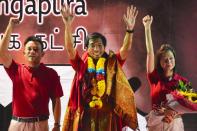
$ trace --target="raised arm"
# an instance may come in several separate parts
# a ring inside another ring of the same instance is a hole
[[[64,35],[65,39],[65,47],[67,51],[68,55],[68,56],[70,59],[74,59],[76,55],[76,50],[73,45],[74,45],[73,41],[72,32],[72,28],[71,28],[73,20],[74,20],[74,16],[72,12],[71,12],[69,7],[65,6],[63,6],[61,10],[62,17],[65,27],[65,35],[64,33],[65,37]]]
[[[145,37],[146,41],[147,57],[147,63],[146,67],[147,69],[147,73],[149,73],[153,72],[155,64],[154,63],[154,54],[153,45],[151,31],[151,26],[153,19],[153,17],[148,15],[143,18],[143,22],[145,29]]]
[[[125,23],[127,30],[127,31],[124,38],[122,46],[120,49],[120,55],[122,59],[126,59],[127,55],[128,55],[128,51],[131,49],[132,43],[133,34],[134,28],[135,23],[138,12],[136,8],[136,6],[135,8],[132,4],[130,7],[127,7],[127,13],[123,15],[123,19]]]
[[[9,21],[8,25],[2,39],[0,43],[0,57],[2,61],[2,64],[7,68],[9,68],[10,64],[11,66],[12,58],[9,52],[8,53],[8,48],[11,36],[11,34],[15,25],[19,23],[19,20],[16,18],[11,17]]]

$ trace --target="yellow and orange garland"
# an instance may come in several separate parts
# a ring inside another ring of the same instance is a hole
[[[92,98],[90,102],[89,101],[89,105],[91,108],[95,108],[99,109],[102,108],[103,104],[102,100],[101,99],[102,96],[104,95],[106,86],[105,79],[105,71],[104,66],[105,68],[105,63],[106,59],[102,57],[98,59],[96,66],[96,68],[92,58],[90,57],[88,57],[88,71],[90,74],[95,73],[96,73],[96,79],[95,76],[92,78],[91,83],[93,87],[91,91]]]

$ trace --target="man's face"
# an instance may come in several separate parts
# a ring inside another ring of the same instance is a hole
[[[94,39],[96,40],[92,39],[89,40],[88,49],[88,53],[91,57],[95,59],[99,59],[103,54],[105,52],[105,48],[103,44],[101,39],[100,38],[98,39]]]
[[[39,43],[33,41],[29,41],[25,46],[24,53],[25,58],[30,65],[35,66],[39,65],[40,63],[41,58],[44,56],[44,52],[42,51],[41,46]]]

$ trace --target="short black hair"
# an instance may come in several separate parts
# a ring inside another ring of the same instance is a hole
[[[90,39],[94,39],[95,40],[100,38],[102,41],[102,45],[103,43],[104,47],[106,47],[107,41],[105,37],[105,36],[100,33],[96,32],[90,34],[86,37],[85,44],[85,48],[88,48],[89,42]]]
[[[26,44],[30,41],[32,41],[40,44],[41,46],[41,50],[42,52],[44,48],[43,41],[41,40],[42,39],[36,36],[30,36],[28,37],[27,37],[24,43],[24,46],[26,46]]]

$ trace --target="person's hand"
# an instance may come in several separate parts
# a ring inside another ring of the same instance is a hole
[[[64,24],[68,24],[71,25],[74,19],[74,15],[70,10],[70,9],[67,5],[63,5],[61,10],[61,14]]]
[[[133,30],[135,24],[136,18],[138,14],[138,10],[136,8],[136,6],[135,8],[132,4],[130,7],[127,7],[127,12],[128,13],[124,14],[123,19],[126,25],[128,31],[129,30]]]
[[[155,110],[161,115],[163,115],[165,111],[165,108],[162,107]]]
[[[150,28],[151,24],[152,24],[153,18],[152,16],[146,15],[142,20],[143,23],[145,28]]]
[[[53,131],[60,131],[60,127],[54,126],[52,130]]]
[[[172,122],[175,117],[178,113],[175,111],[171,109],[167,109],[166,111],[165,109],[163,121],[167,123],[168,123]]]
[[[164,106],[153,105],[153,110],[158,113],[160,114],[158,115],[164,115],[164,111],[165,113],[166,108],[162,107]]]
[[[12,27],[13,27],[18,24],[20,23],[19,19],[14,17],[11,17],[9,21],[9,25]]]

